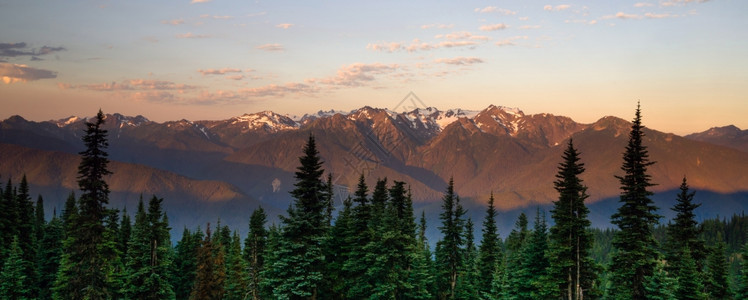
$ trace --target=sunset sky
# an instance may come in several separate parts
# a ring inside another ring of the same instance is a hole
[[[247,113],[269,110],[284,114],[300,114],[332,109],[349,110],[366,106],[394,109],[411,90],[426,106],[480,110],[491,104],[521,108],[526,114],[545,113],[568,116],[579,122],[590,123],[608,114],[631,120],[637,101],[641,101],[645,125],[656,130],[685,134],[731,124],[748,129],[748,0],[536,1],[532,0],[478,1],[232,1],[228,0],[130,1],[51,1],[1,0],[0,7],[0,119],[16,114],[35,121],[94,115],[99,107],[109,114],[142,115],[154,121],[224,119]]]

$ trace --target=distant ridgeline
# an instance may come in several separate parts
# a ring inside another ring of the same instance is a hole
[[[622,175],[616,177],[620,185],[620,197],[610,221],[615,228],[599,229],[591,227],[588,187],[582,179],[585,169],[573,139],[565,145],[552,185],[557,197],[548,213],[537,208],[533,221],[521,212],[510,232],[502,239],[497,224],[498,213],[493,192],[478,224],[469,216],[451,178],[441,196],[435,247],[430,246],[425,212],[414,213],[412,188],[405,181],[380,179],[370,188],[363,173],[358,178],[355,190],[336,207],[336,191],[332,175],[324,171],[316,138],[310,131],[293,175],[292,202],[278,223],[268,224],[268,215],[261,206],[244,216],[249,229],[245,237],[219,220],[213,225],[184,228],[180,240],[173,245],[164,199],[154,196],[145,202],[140,196],[134,215],[109,205],[109,182],[114,180],[108,158],[108,133],[102,111],[86,122],[76,179],[80,195],[70,193],[63,209],[46,218],[42,195],[33,202],[25,174],[16,186],[10,179],[0,191],[0,298],[7,299],[374,299],[574,299],[621,298],[625,299],[748,298],[748,218],[743,214],[697,222],[698,204],[684,176],[671,209],[675,216],[665,225],[652,198],[650,169],[656,166],[649,156],[638,106],[623,150]]]

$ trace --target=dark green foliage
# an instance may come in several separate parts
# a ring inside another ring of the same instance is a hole
[[[720,241],[715,246],[710,249],[706,265],[706,276],[704,283],[706,292],[710,299],[729,299],[732,294],[729,287],[728,261],[724,251],[726,251],[724,242]]]
[[[617,251],[613,255],[611,264],[609,268],[611,272],[611,281],[615,283],[609,294],[618,297],[641,299],[646,298],[647,292],[644,287],[645,278],[652,275],[658,258],[657,244],[652,231],[661,216],[656,214],[657,209],[650,197],[653,193],[647,189],[652,186],[651,178],[646,169],[654,163],[649,161],[647,147],[643,145],[644,127],[641,123],[640,107],[637,107],[630,134],[628,144],[623,155],[624,162],[621,169],[626,173],[622,176],[616,176],[621,183],[620,206],[610,221],[620,229],[614,236],[613,245]]]
[[[562,297],[569,300],[580,299],[594,295],[593,287],[597,278],[595,263],[590,255],[593,244],[592,234],[589,229],[591,223],[587,218],[589,211],[584,202],[588,197],[586,193],[587,188],[579,177],[585,171],[584,164],[580,163],[579,152],[573,147],[573,142],[570,138],[568,145],[562,157],[563,161],[559,166],[554,186],[559,195],[558,201],[554,201],[554,207],[550,212],[555,224],[550,230],[550,239],[549,252],[550,264],[548,282],[550,286],[555,285],[550,292],[555,297]]]
[[[678,267],[679,272],[677,275],[678,283],[675,294],[676,298],[688,300],[694,299],[705,299],[705,295],[703,293],[703,286],[700,273],[693,258],[689,248],[685,248],[678,262],[679,266]]]
[[[26,277],[29,284],[26,290],[25,298],[33,298],[37,296],[38,278],[37,268],[35,263],[37,256],[36,236],[34,230],[36,219],[34,212],[34,206],[30,196],[28,182],[25,174],[23,175],[15,196],[17,213],[16,214],[17,217],[15,225],[15,229],[18,239],[18,245],[21,252],[21,256],[24,261],[23,268],[23,272]]]
[[[117,247],[121,257],[127,257],[128,247],[129,242],[132,230],[132,226],[131,219],[125,207],[123,210],[116,243],[117,243]]]
[[[244,260],[247,266],[247,281],[250,297],[255,300],[263,298],[260,285],[262,281],[261,274],[264,268],[264,261],[268,232],[265,228],[266,219],[266,215],[262,207],[258,207],[251,215],[249,223],[249,234],[245,240],[244,253]]]
[[[463,219],[465,212],[460,203],[459,198],[454,191],[454,180],[450,179],[442,204],[442,211],[439,216],[443,224],[438,228],[442,234],[442,240],[438,241],[436,250],[437,288],[441,294],[439,297],[450,299],[455,298],[455,289],[459,274],[459,271],[462,266],[464,258],[463,252],[465,219]]]
[[[677,197],[677,204],[671,209],[678,213],[671,224],[668,225],[666,230],[667,236],[664,249],[667,265],[666,269],[676,277],[680,275],[680,260],[685,256],[684,252],[688,248],[693,260],[696,264],[696,270],[702,270],[708,253],[704,242],[700,237],[701,231],[695,218],[694,210],[701,205],[693,203],[694,192],[689,192],[689,188],[685,176],[680,187],[680,192]]]
[[[242,255],[241,246],[241,242],[238,233],[234,232],[230,245],[227,245],[226,258],[226,269],[227,267],[225,290],[225,297],[222,299],[231,300],[238,300],[245,299],[245,296],[249,295],[249,285],[248,278],[246,273],[247,269],[247,265]]]
[[[170,299],[175,297],[170,278],[169,267],[171,263],[169,235],[169,228],[162,207],[163,199],[154,196],[150,199],[146,213],[142,200],[139,203],[131,236],[128,247],[128,252],[126,265],[127,273],[125,294],[132,299]]]
[[[222,299],[224,294],[225,268],[225,263],[222,250],[220,245],[214,245],[209,223],[206,229],[206,234],[197,252],[197,263],[196,274],[192,291],[190,295],[190,299],[201,300],[205,300]],[[219,247],[218,251],[214,250],[214,247]]]
[[[538,209],[532,232],[530,233],[518,252],[513,254],[518,258],[507,271],[509,286],[505,292],[505,295],[512,299],[540,299],[547,298],[548,287],[544,285],[547,279],[547,270],[549,263],[546,253],[548,246],[547,226],[544,213],[541,218],[541,211]]]
[[[197,267],[197,255],[204,236],[199,227],[193,234],[186,227],[183,232],[182,237],[175,247],[175,258],[172,267],[172,285],[177,299],[187,299],[190,295],[195,279]]]
[[[318,294],[318,289],[323,280],[324,258],[322,248],[325,238],[326,231],[325,220],[325,210],[327,206],[327,189],[321,179],[323,172],[322,165],[314,138],[311,134],[304,148],[304,155],[299,158],[301,165],[295,175],[296,180],[295,189],[290,192],[295,199],[293,205],[288,208],[288,217],[281,217],[283,223],[282,234],[277,252],[277,258],[270,267],[273,275],[268,277],[275,298],[289,297],[294,298],[316,298]]]
[[[465,245],[463,263],[460,269],[458,279],[455,288],[455,299],[480,299],[480,294],[477,288],[478,275],[477,260],[478,254],[474,242],[474,227],[471,219],[468,218],[465,227]]]
[[[491,294],[495,274],[499,271],[497,269],[503,258],[502,251],[498,234],[498,230],[496,222],[497,213],[494,204],[494,197],[492,192],[489,199],[485,218],[483,222],[482,231],[482,237],[479,249],[478,258],[478,268],[477,287],[479,294],[484,295]]]
[[[43,228],[43,235],[39,245],[39,258],[38,262],[39,270],[39,299],[51,299],[52,295],[51,290],[57,276],[61,255],[62,257],[62,241],[64,232],[62,219],[55,215]]]
[[[404,293],[404,299],[432,299],[434,294],[433,288],[433,264],[431,258],[431,254],[425,234],[426,230],[426,224],[425,213],[422,212],[418,228],[418,232],[415,250],[411,255],[412,267],[411,271],[408,276],[407,283],[411,288]]]
[[[9,249],[9,254],[4,263],[0,275],[0,298],[5,299],[33,299],[28,295],[31,293],[30,289],[34,285],[26,275],[25,271],[27,268],[28,262],[23,259],[22,251],[19,245],[18,239],[17,237],[12,240]]]
[[[664,264],[657,262],[652,275],[645,277],[645,283],[644,283],[647,294],[647,299],[656,300],[676,300],[675,291],[678,285],[676,279],[670,276],[664,268]],[[619,296],[621,295],[611,295],[609,299],[631,299]]]
[[[738,288],[736,294],[736,299],[748,299],[748,242],[743,247],[742,257],[742,261],[739,280],[738,283]]]

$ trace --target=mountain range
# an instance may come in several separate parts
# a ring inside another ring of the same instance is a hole
[[[590,124],[579,123],[567,117],[548,114],[525,115],[520,109],[492,105],[480,111],[453,109],[443,111],[432,107],[402,112],[366,107],[347,112],[325,111],[294,117],[266,111],[234,117],[226,120],[153,122],[142,116],[107,115],[105,127],[109,132],[109,152],[114,173],[109,179],[112,190],[111,204],[116,207],[126,206],[134,210],[138,197],[155,195],[165,198],[173,229],[216,220],[245,227],[250,210],[261,204],[273,214],[281,213],[292,201],[289,193],[294,183],[293,175],[304,143],[311,133],[316,138],[325,170],[332,175],[338,205],[363,172],[372,187],[377,177],[408,182],[417,207],[429,210],[437,210],[448,179],[454,178],[456,191],[473,214],[479,217],[490,193],[494,194],[498,208],[508,213],[549,204],[558,196],[552,186],[562,154],[570,138],[579,150],[587,171],[581,176],[589,188],[589,204],[599,206],[601,223],[616,205],[608,203],[619,194],[618,174],[631,123],[620,118],[608,116]],[[671,197],[685,175],[692,189],[709,196],[704,210],[714,215],[748,207],[748,134],[733,125],[684,136],[647,129],[644,142],[655,164],[650,169],[656,194]],[[76,117],[40,122],[28,121],[19,115],[0,121],[0,177],[17,181],[25,173],[33,190],[44,196],[49,210],[60,207],[70,191],[76,188],[75,177],[85,118]]]

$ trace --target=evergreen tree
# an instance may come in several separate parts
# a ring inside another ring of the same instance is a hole
[[[175,292],[176,299],[185,299],[189,298],[192,289],[194,285],[197,267],[197,258],[198,250],[203,240],[204,235],[199,227],[193,234],[185,227],[182,236],[182,237],[175,247],[175,258],[172,267],[172,285]]]
[[[337,247],[339,252],[335,254],[331,253],[334,260],[330,267],[338,266],[341,270],[337,275],[342,285],[335,288],[340,294],[350,298],[359,298],[368,296],[372,288],[372,283],[366,273],[368,268],[366,247],[373,239],[375,229],[372,225],[371,208],[368,197],[368,187],[365,182],[365,176],[361,174],[353,199],[350,199],[351,203],[344,203],[344,207],[336,221],[335,228],[331,236],[331,246]],[[332,249],[328,252],[337,252]]]
[[[82,266],[79,262],[83,260],[81,256],[83,252],[81,249],[84,245],[78,242],[79,218],[79,212],[75,195],[72,191],[66,201],[62,216],[63,230],[63,235],[62,248],[59,266],[53,289],[53,299],[83,299],[83,289],[86,284],[79,275],[81,271]]]
[[[478,269],[477,288],[479,293],[484,297],[492,293],[492,285],[494,277],[500,262],[503,258],[496,220],[497,213],[494,204],[493,191],[490,196],[482,229],[482,237],[479,249],[478,258]]]
[[[656,300],[676,300],[675,292],[678,286],[676,279],[671,277],[664,268],[662,263],[657,262],[652,275],[645,277],[644,287],[645,287],[647,294],[647,299]],[[622,299],[614,296],[613,299]]]
[[[31,293],[30,288],[34,285],[27,276],[25,272],[27,268],[28,262],[23,259],[22,251],[19,245],[18,237],[14,237],[9,248],[9,254],[3,265],[2,270],[0,273],[0,298],[5,299],[17,299],[21,300],[26,299],[34,299],[28,296]]]
[[[621,169],[625,172],[625,176],[617,176],[621,184],[622,191],[620,197],[621,206],[613,216],[611,222],[620,229],[614,236],[613,245],[617,250],[613,255],[610,267],[612,282],[616,283],[611,293],[617,297],[640,299],[645,298],[647,293],[644,286],[645,278],[652,275],[658,258],[657,243],[653,235],[653,228],[658,222],[660,216],[656,214],[657,208],[649,197],[654,194],[647,189],[652,186],[651,178],[646,169],[654,163],[649,161],[647,147],[643,145],[644,127],[641,123],[640,107],[637,107],[624,157],[624,161]]]
[[[742,259],[738,288],[735,299],[748,299],[748,242],[746,242],[743,247],[743,250],[741,254]]]
[[[127,285],[126,294],[129,299],[170,299],[175,297],[169,278],[169,266],[170,262],[168,251],[170,247],[169,243],[168,226],[164,219],[164,214],[161,208],[162,199],[154,196],[149,202],[147,213],[141,198],[139,203],[131,238],[129,242],[127,261]]]
[[[697,268],[695,261],[694,261],[689,248],[685,248],[679,261],[679,267],[678,265],[679,272],[677,277],[678,283],[675,294],[677,299],[691,300],[692,299],[705,299],[705,295],[703,293],[703,287],[700,276],[701,275]]]
[[[422,212],[418,227],[417,244],[415,251],[411,255],[412,269],[406,282],[411,288],[405,292],[404,299],[432,299],[434,294],[433,287],[433,264],[431,260],[431,253],[425,233],[426,231],[426,225],[425,212]]]
[[[732,294],[729,287],[728,260],[725,254],[725,243],[720,240],[711,250],[707,260],[707,264],[706,279],[704,283],[706,288],[706,291],[710,299],[729,299]]]
[[[2,189],[0,184],[0,240],[5,241],[13,240],[12,239],[13,236],[11,230],[11,225],[12,221],[9,203],[6,200],[6,193],[10,184],[10,181],[4,190]],[[0,262],[2,262],[6,256],[9,251],[8,244],[4,242],[5,243],[0,243]]]
[[[53,214],[52,220],[43,227],[43,236],[39,243],[39,272],[40,276],[39,285],[39,299],[51,299],[52,295],[51,290],[54,284],[58,271],[60,262],[60,258],[62,254],[62,242],[64,230],[62,219]]]
[[[465,227],[465,245],[463,262],[455,289],[455,299],[480,299],[477,287],[478,274],[477,260],[478,254],[474,242],[474,226],[471,219],[468,217]]]
[[[593,241],[588,218],[589,210],[583,202],[587,199],[586,188],[579,177],[585,170],[584,164],[580,162],[579,152],[575,148],[571,138],[562,157],[563,161],[559,166],[554,186],[559,195],[558,201],[554,201],[554,206],[551,212],[555,225],[550,228],[550,238],[549,253],[550,257],[549,278],[556,286],[552,292],[553,296],[573,300],[582,299],[585,295],[590,296],[596,279],[595,267],[594,262],[590,256]]]
[[[442,234],[442,240],[437,242],[436,259],[438,276],[437,287],[441,294],[440,297],[450,299],[454,299],[455,295],[455,287],[458,280],[459,271],[463,264],[464,226],[464,222],[463,215],[466,213],[459,202],[459,198],[454,191],[454,180],[450,179],[442,204],[442,210],[440,217],[442,224],[439,228]]]
[[[545,219],[545,215],[541,216],[541,212],[538,208],[533,229],[517,254],[519,260],[509,272],[511,272],[509,279],[509,287],[506,294],[513,299],[541,299],[548,298],[546,286],[544,284],[547,279],[547,270],[549,263],[546,253],[548,248],[547,225]]]
[[[79,211],[75,219],[74,229],[70,232],[66,243],[70,244],[64,253],[63,262],[60,271],[65,273],[58,277],[56,291],[58,298],[71,299],[105,299],[112,296],[110,272],[111,268],[108,261],[102,252],[105,248],[105,229],[103,221],[107,214],[107,210],[103,206],[108,203],[109,188],[103,177],[111,174],[107,166],[108,162],[106,149],[108,145],[106,130],[102,128],[105,116],[100,110],[92,122],[86,122],[86,129],[83,138],[85,150],[80,152],[81,160],[78,169],[78,183],[81,194],[78,207]],[[77,277],[73,281],[71,277]]]
[[[23,268],[23,272],[30,284],[26,290],[25,298],[36,298],[38,292],[37,287],[38,275],[35,262],[37,257],[37,249],[34,228],[36,220],[34,212],[34,206],[31,200],[27,179],[25,174],[24,174],[18,187],[15,197],[17,213],[16,226],[16,230],[21,256],[24,261]]]
[[[132,230],[132,226],[131,219],[125,207],[122,212],[121,223],[120,221],[119,232],[117,239],[117,244],[118,250],[122,258],[127,258],[128,246]],[[141,200],[142,202],[142,195]]]
[[[37,198],[36,205],[34,209],[35,214],[35,218],[33,226],[33,230],[35,238],[34,240],[35,244],[35,249],[38,254],[39,248],[39,242],[43,239],[44,233],[44,227],[46,223],[44,211],[44,200],[40,194]]]
[[[190,299],[208,300],[221,299],[224,294],[223,286],[225,277],[224,269],[225,269],[223,258],[223,251],[214,251],[214,246],[209,223],[206,229],[206,234],[203,241],[197,252],[197,265],[196,274],[192,291],[190,295]]]
[[[666,269],[671,272],[677,277],[680,273],[679,265],[681,266],[680,260],[684,257],[684,250],[688,248],[695,263],[697,270],[702,270],[706,259],[707,253],[705,243],[700,237],[701,231],[695,218],[694,210],[702,204],[693,203],[694,192],[689,192],[689,188],[685,176],[680,187],[680,192],[677,196],[677,204],[671,209],[677,213],[672,223],[668,226],[666,231],[667,235],[665,246],[665,258],[668,263]]]
[[[314,138],[311,134],[304,148],[304,156],[299,158],[301,165],[295,175],[296,181],[295,188],[291,193],[295,200],[292,206],[288,210],[288,217],[281,217],[283,224],[282,236],[277,255],[278,259],[271,266],[273,274],[271,284],[274,288],[274,298],[303,298],[316,299],[318,295],[318,289],[323,280],[324,258],[322,247],[326,232],[325,220],[326,196],[326,188],[320,177],[324,172]]]
[[[265,228],[266,218],[266,214],[261,206],[254,210],[250,218],[249,227],[249,234],[245,240],[244,255],[244,260],[247,264],[247,272],[249,289],[249,293],[252,299],[257,300],[262,298],[260,283],[262,282],[261,274],[264,268],[264,257],[268,233]]]
[[[241,242],[238,233],[234,232],[231,243],[228,247],[226,255],[226,263],[227,269],[225,289],[225,295],[224,299],[229,300],[242,300],[249,295],[249,285],[248,278],[246,273],[247,265],[242,255]]]

